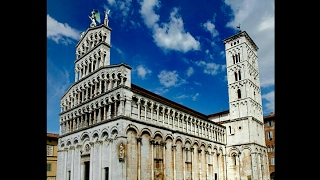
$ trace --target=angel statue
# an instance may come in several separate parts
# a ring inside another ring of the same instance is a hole
[[[105,17],[104,22],[108,27],[108,21],[109,23],[108,16],[110,12],[110,10],[106,11],[105,12]]]
[[[108,19],[108,16],[110,12],[110,10],[106,11],[105,12],[105,19]]]
[[[94,8],[91,12],[91,16],[88,17],[90,18],[92,22],[91,21],[90,27],[95,27],[97,25],[96,22],[96,20],[99,24],[100,22],[100,14],[98,10],[94,10]]]

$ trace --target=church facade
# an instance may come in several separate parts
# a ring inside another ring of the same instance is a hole
[[[219,113],[208,115],[203,114],[146,90],[136,85],[131,82],[131,66],[124,64],[110,65],[111,29],[108,25],[107,12],[104,21],[101,25],[93,25],[84,32],[76,46],[75,75],[75,81],[61,97],[60,130],[58,148],[57,180],[188,180],[270,180],[267,152],[265,144],[261,94],[259,80],[257,52],[258,48],[246,32],[242,31],[224,40],[225,47],[230,110]]]

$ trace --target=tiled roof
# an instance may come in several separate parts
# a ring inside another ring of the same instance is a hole
[[[58,138],[59,136],[59,134],[49,133],[47,133],[47,137]]]

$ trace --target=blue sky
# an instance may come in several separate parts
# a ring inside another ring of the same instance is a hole
[[[59,127],[60,99],[64,92],[74,83],[75,75],[74,71],[75,47],[80,37],[80,33],[89,28],[91,21],[89,17],[93,8],[101,12],[101,21],[104,17],[104,11],[109,10],[109,26],[111,30],[111,57],[110,64],[125,63],[132,67],[131,77],[132,83],[199,112],[207,115],[229,109],[226,75],[227,75],[223,40],[235,34],[239,30],[235,27],[240,25],[242,31],[246,31],[259,48],[258,53],[258,59],[264,116],[274,111],[274,66],[275,62],[274,45],[274,12],[275,8],[274,0],[201,0],[197,1],[185,0],[90,0],[71,1],[67,0],[47,0],[47,133],[59,133]]]

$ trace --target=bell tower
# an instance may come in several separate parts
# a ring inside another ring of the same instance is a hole
[[[257,55],[258,47],[245,31],[239,31],[238,33],[224,40],[225,48],[227,72],[229,103],[229,120],[223,123],[226,127],[226,136],[227,140],[226,153],[226,157],[228,173],[228,177],[232,177],[234,179],[259,179],[263,180],[268,179],[269,175],[267,154],[264,135],[264,129],[262,105],[260,85],[258,66],[258,59]]]
[[[227,74],[228,84],[229,101],[230,119],[235,119],[249,116],[261,122],[263,122],[262,104],[261,97],[260,83],[259,79],[258,62],[257,52],[258,48],[257,46],[245,31],[240,31],[237,34],[228,38],[223,41],[225,45],[226,55]]]

